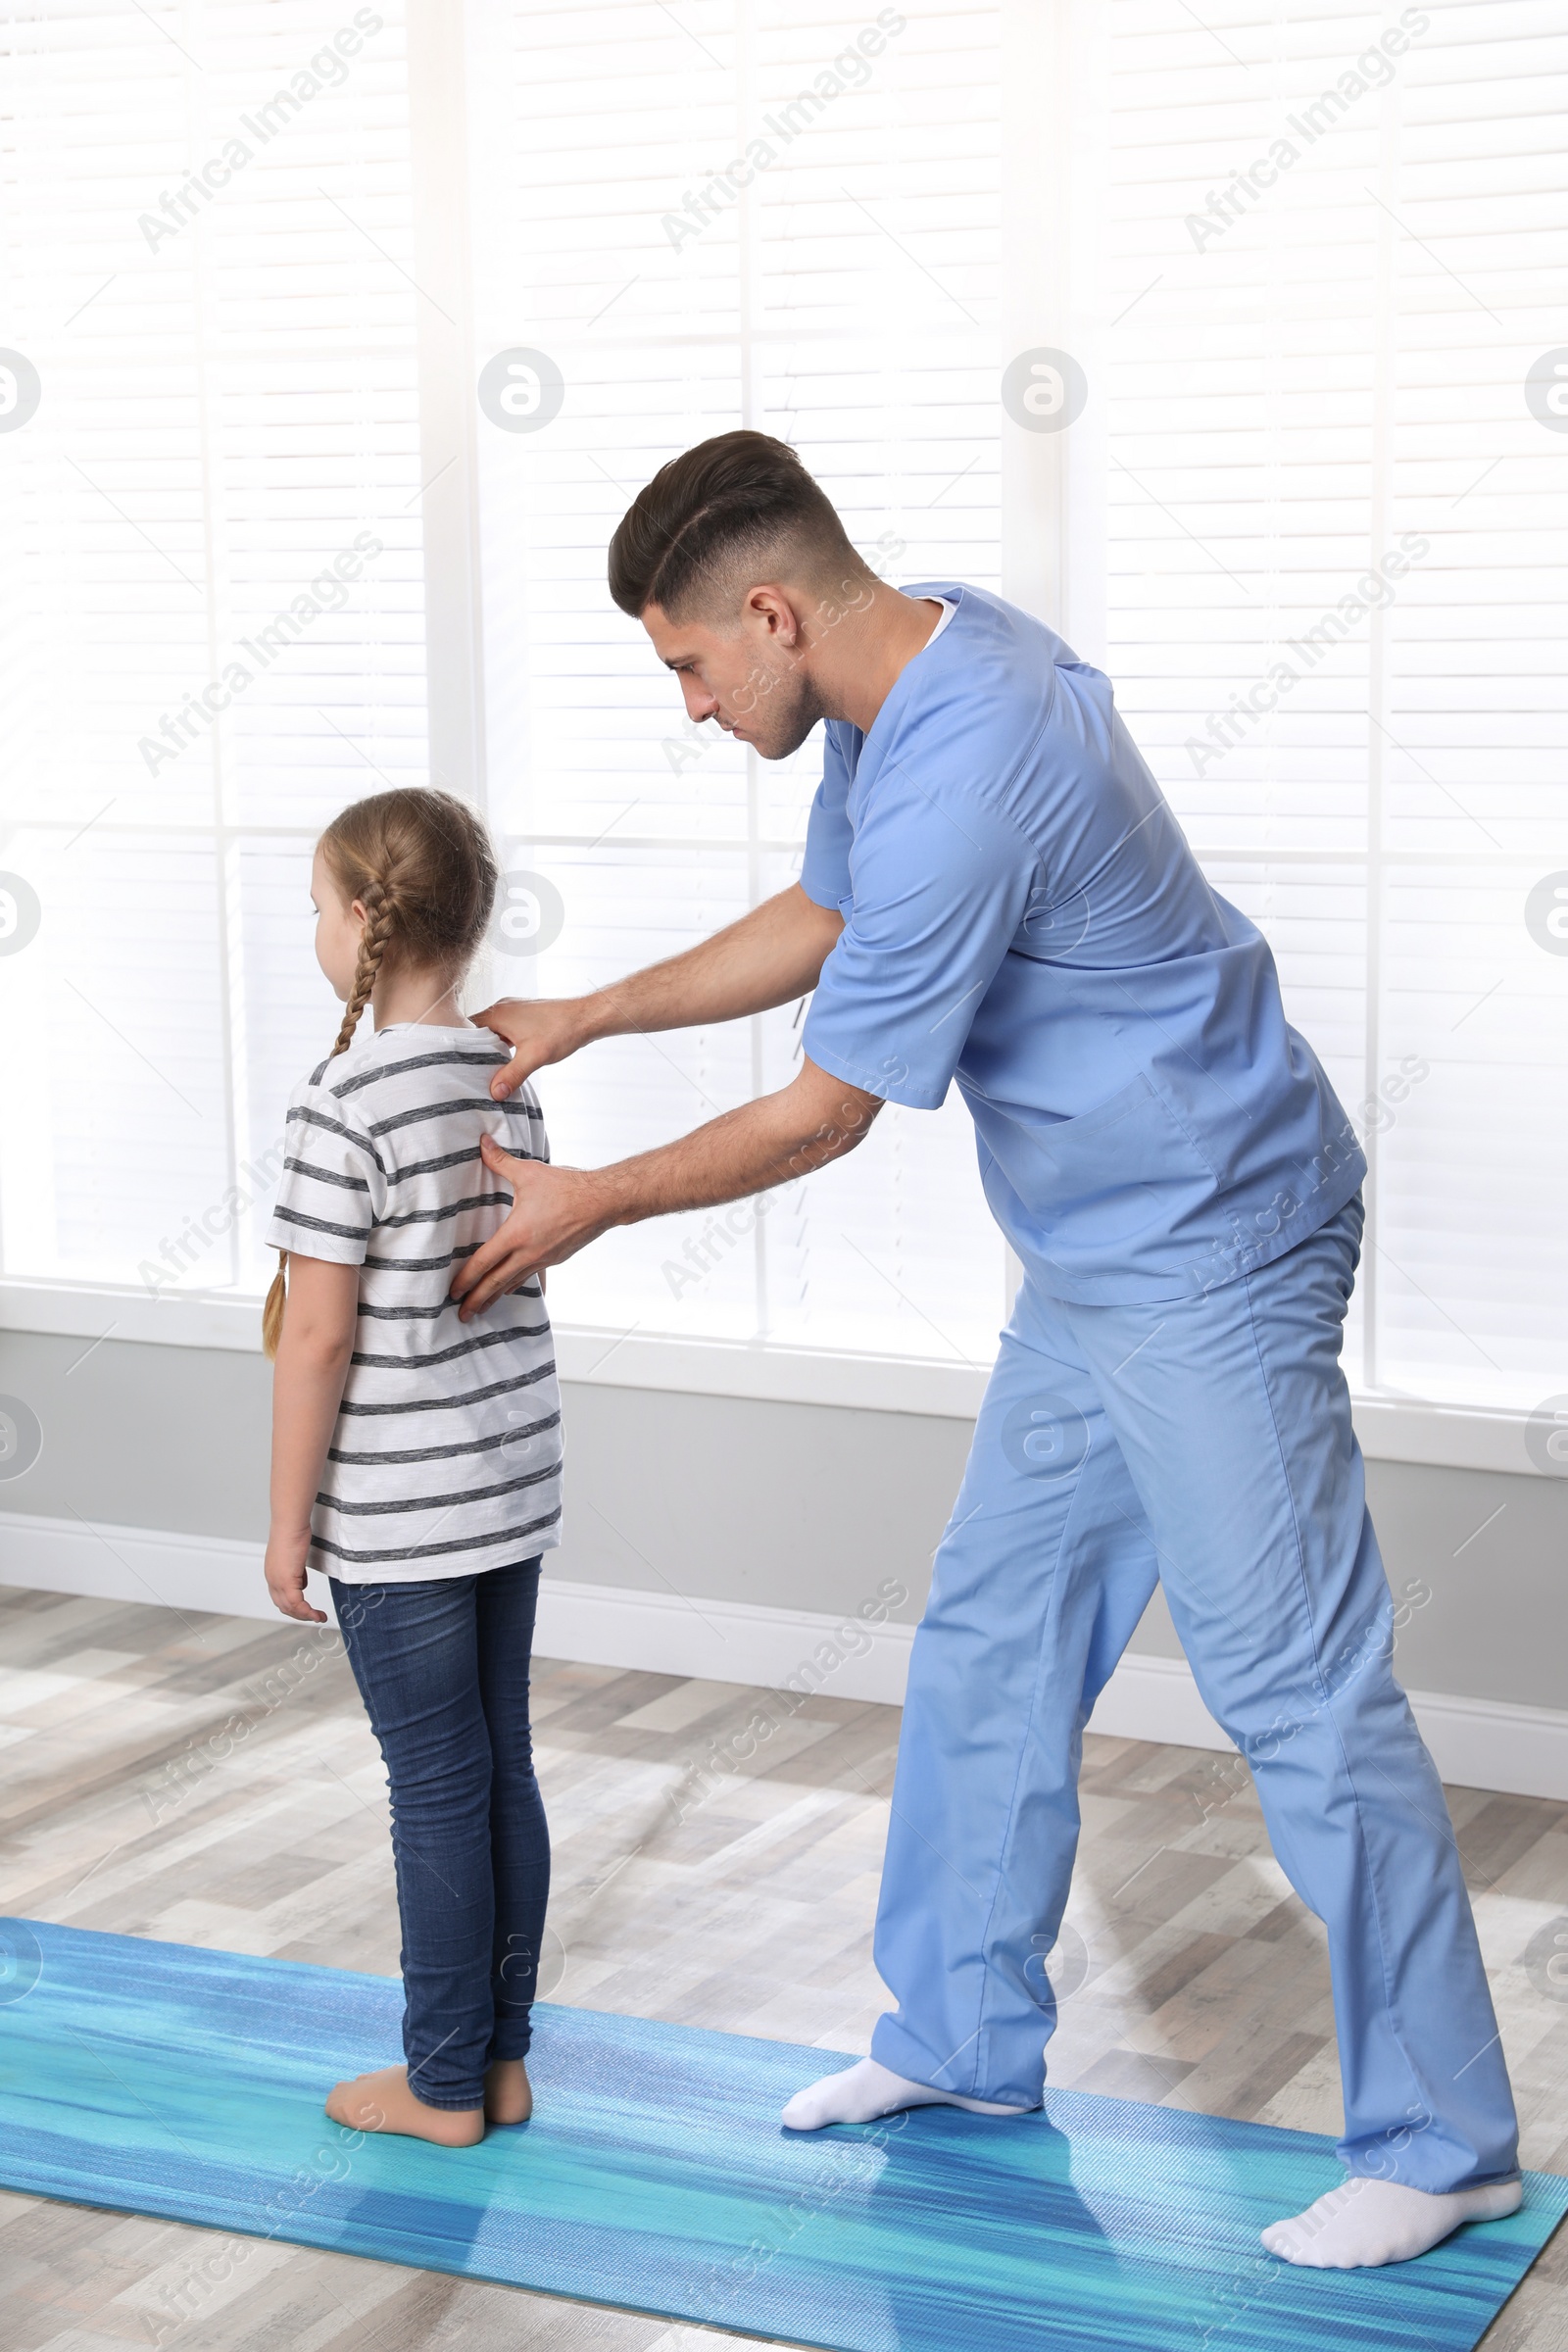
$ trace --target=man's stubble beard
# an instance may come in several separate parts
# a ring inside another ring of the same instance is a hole
[[[783,673],[754,715],[755,747],[760,757],[772,762],[786,759],[802,747],[817,723],[828,715],[804,666]]]

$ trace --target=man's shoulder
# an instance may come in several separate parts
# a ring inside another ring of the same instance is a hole
[[[907,593],[960,598],[949,626],[915,657],[906,698],[874,770],[877,797],[895,797],[901,776],[906,794],[956,811],[966,806],[1015,817],[1016,782],[1050,724],[1058,695],[1057,662],[1073,659],[1068,648],[1040,622],[996,595],[953,582],[919,583]]]
[[[951,622],[922,650],[911,666],[910,692],[900,731],[916,730],[928,741],[952,734],[977,736],[991,751],[1010,740],[1027,739],[1047,718],[1055,701],[1058,668],[1077,662],[1071,649],[1046,624],[999,595],[961,582],[916,583],[906,594],[946,598],[956,606]]]
[[[950,657],[960,643],[972,653],[976,647],[1006,655],[1026,665],[1076,662],[1074,652],[1045,621],[993,590],[963,581],[940,578],[909,583],[901,592],[914,600],[938,599],[954,606],[953,618],[925,650],[935,658],[946,650]]]

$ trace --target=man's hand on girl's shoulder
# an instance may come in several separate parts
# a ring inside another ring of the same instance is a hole
[[[587,1041],[580,1001],[504,1000],[470,1015],[475,1024],[489,1028],[514,1050],[512,1061],[491,1080],[490,1093],[496,1101],[507,1101],[526,1079],[542,1066],[563,1060]]]

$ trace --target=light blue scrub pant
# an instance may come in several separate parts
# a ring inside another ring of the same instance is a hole
[[[1079,1835],[1078,1779],[1084,1724],[1159,1580],[1204,1703],[1250,1762],[1274,1850],[1298,1894],[1328,1928],[1346,2122],[1340,2153],[1352,2170],[1441,2191],[1507,2177],[1517,2168],[1514,2109],[1455,1842],[1438,1777],[1391,1668],[1393,1604],[1370,1519],[1339,1352],[1363,1221],[1358,1200],[1271,1265],[1195,1298],[1138,1306],[1086,1306],[1054,1299],[1026,1282],[1002,1347],[911,1660],[875,1943],[877,1967],[900,2006],[877,2024],[872,2055],[902,2077],[993,2101],[1038,2105],[1055,2004],[1042,1965],[1061,1923]]]

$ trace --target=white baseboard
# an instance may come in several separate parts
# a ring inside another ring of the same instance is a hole
[[[802,1675],[831,1695],[902,1703],[913,1628],[901,1624],[864,1625],[858,1619],[577,1582],[546,1576],[542,1586],[537,1646],[543,1656],[765,1688],[783,1688]],[[261,1578],[262,1546],[228,1540],[0,1513],[0,1585],[275,1620]],[[1453,1785],[1568,1801],[1568,1713],[1442,1693],[1410,1692],[1412,1707],[1443,1777]],[[1100,1698],[1090,1728],[1101,1734],[1225,1751],[1232,1745],[1206,1711],[1185,1660],[1128,1652]],[[313,1585],[313,1595],[330,1610],[329,1594]]]

